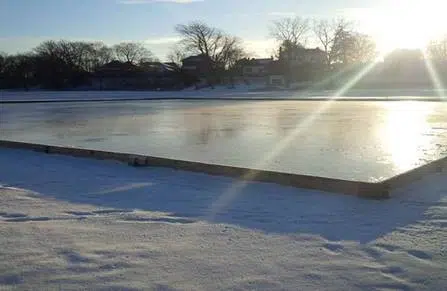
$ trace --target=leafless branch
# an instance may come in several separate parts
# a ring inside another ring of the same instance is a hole
[[[305,45],[308,38],[308,34],[310,30],[310,22],[308,18],[303,18],[296,16],[298,17],[293,17],[285,18],[278,20],[274,21],[270,27],[270,36],[279,42],[288,42],[294,45]]]

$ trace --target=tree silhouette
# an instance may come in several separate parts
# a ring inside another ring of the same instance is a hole
[[[139,63],[143,61],[151,61],[154,57],[151,51],[145,47],[142,43],[130,42],[123,42],[118,44],[113,47],[114,52],[117,59],[124,62],[129,62],[135,64]]]

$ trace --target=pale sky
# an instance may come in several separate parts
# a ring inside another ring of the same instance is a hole
[[[298,15],[303,17],[330,18],[343,16],[356,21],[359,30],[374,36],[381,50],[389,50],[396,47],[418,47],[428,39],[447,31],[447,19],[443,15],[447,9],[447,5],[444,0],[375,0],[237,0],[0,0],[0,50],[9,53],[24,52],[34,47],[44,40],[55,39],[102,41],[109,45],[124,41],[143,41],[159,59],[164,59],[169,50],[179,37],[173,31],[176,24],[199,20],[242,38],[248,50],[260,57],[269,56],[275,43],[268,38],[268,28],[271,21],[282,17]]]

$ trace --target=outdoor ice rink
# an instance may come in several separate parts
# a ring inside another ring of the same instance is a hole
[[[154,167],[135,168],[115,161],[103,161],[0,148],[0,289],[11,290],[363,290],[445,290],[447,226],[446,171],[435,173],[393,191],[390,199],[380,201],[265,183],[245,182],[235,179]],[[330,101],[181,100],[136,101],[0,104],[0,138],[4,139],[135,153],[189,160],[365,181],[381,180],[447,155],[447,104],[442,102],[414,101],[377,101]],[[102,93],[34,93],[1,95],[31,98],[89,98]],[[107,93],[105,97],[112,99],[130,95]]]
[[[265,169],[285,172],[361,181],[379,181],[447,155],[447,102],[399,101],[239,101],[219,100],[159,100],[153,101],[86,102],[64,103],[1,104],[0,130],[2,139],[133,153],[218,164]]]

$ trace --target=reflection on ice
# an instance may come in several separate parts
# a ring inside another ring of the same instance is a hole
[[[427,120],[430,115],[433,111],[436,104],[428,104],[421,108],[420,104],[416,102],[404,102],[397,103],[387,107],[386,116],[382,131],[379,135],[385,148],[390,155],[393,166],[400,172],[409,170],[417,166],[424,157],[424,150],[430,147],[432,140],[430,133],[430,125]]]
[[[66,145],[105,150],[129,152],[204,162],[249,167],[259,167],[271,170],[354,180],[375,181],[390,177],[447,154],[447,104],[442,102],[364,101],[335,101],[320,114],[315,114],[327,101],[145,101],[139,102],[24,104],[2,104],[0,130],[2,139]],[[281,145],[278,151],[278,144],[285,140]]]

